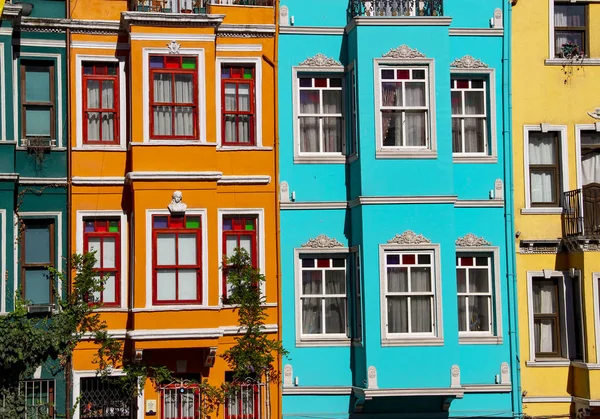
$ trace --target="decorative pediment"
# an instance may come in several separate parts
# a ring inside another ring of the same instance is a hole
[[[323,67],[338,67],[343,65],[338,61],[332,58],[328,57],[321,53],[318,53],[314,56],[308,58],[299,64],[300,66]]]
[[[312,248],[325,249],[343,247],[345,246],[334,238],[331,238],[326,235],[322,234],[314,238],[309,240],[301,246],[304,248]]]
[[[492,244],[486,240],[482,237],[479,237],[471,233],[467,233],[464,237],[460,237],[455,241],[456,247],[467,247],[488,246]]]
[[[459,59],[455,59],[450,65],[452,67],[465,69],[484,68],[488,68],[489,66],[480,60],[473,57],[469,55],[466,55]]]
[[[391,49],[381,57],[386,58],[407,59],[418,58],[425,58],[425,55],[417,50],[411,48],[406,45],[402,45],[398,47]]]
[[[392,239],[388,240],[388,244],[410,245],[425,244],[431,243],[432,242],[421,234],[417,234],[410,230],[408,230],[403,233],[399,235],[398,234]]]
[[[595,107],[594,111],[588,113],[589,116],[595,119],[599,119],[600,121],[600,107],[596,108]]]
[[[171,41],[168,45],[167,43],[168,53],[171,54],[178,54],[180,53],[179,48],[180,50],[181,45],[175,41]]]

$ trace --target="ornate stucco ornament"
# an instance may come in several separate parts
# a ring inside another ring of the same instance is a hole
[[[427,244],[432,242],[421,234],[417,234],[410,230],[408,230],[401,234],[397,234],[393,239],[388,240],[388,244],[410,245],[423,244]]]
[[[181,45],[175,41],[171,41],[171,42],[167,44],[168,52],[170,54],[178,54],[180,53],[179,48],[180,50]]]
[[[480,60],[473,57],[469,55],[466,55],[459,59],[455,59],[450,65],[451,67],[460,68],[472,69],[473,68],[488,68],[489,66]]]
[[[309,240],[300,247],[307,248],[331,248],[344,247],[343,244],[338,241],[334,238],[331,238],[324,234],[322,234],[314,238]]]
[[[180,191],[174,191],[173,193],[171,202],[168,206],[170,213],[174,214],[178,214],[185,213],[187,206],[182,200],[182,192]]]
[[[323,67],[331,67],[342,66],[341,62],[338,61],[332,58],[328,57],[321,53],[318,53],[314,56],[308,58],[299,64],[300,66]]]
[[[418,49],[413,49],[404,44],[398,47],[390,49],[387,53],[383,54],[383,58],[411,59],[412,58],[425,58],[425,55],[417,50]]]
[[[467,247],[488,246],[492,244],[486,240],[482,237],[479,237],[471,233],[467,233],[464,237],[460,237],[455,241],[456,247]]]
[[[596,107],[593,112],[587,112],[589,116],[595,119],[599,119],[600,121],[600,107]]]

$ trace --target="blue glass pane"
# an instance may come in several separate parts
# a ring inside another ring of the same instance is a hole
[[[35,270],[27,270],[25,273],[25,299],[32,302],[34,304],[50,304],[50,282],[49,271],[44,269],[37,269]]]
[[[159,216],[155,217],[154,218],[153,222],[154,220],[153,227],[156,228],[167,228],[168,226],[168,217],[157,217]]]
[[[26,82],[25,91],[25,95],[28,102],[50,102],[50,71],[49,67],[28,66],[26,67],[25,84]]]
[[[399,265],[400,263],[400,256],[398,255],[387,255],[387,264],[390,265]]]
[[[27,225],[25,232],[25,263],[50,263],[50,231],[48,225]]]
[[[160,57],[150,57],[150,68],[164,68],[164,60],[162,56],[158,56]]]
[[[49,109],[26,109],[26,136],[50,136],[50,114],[51,114]]]
[[[223,229],[224,231],[228,231],[233,229],[232,226],[232,219],[230,218],[228,219],[224,219],[223,222]]]

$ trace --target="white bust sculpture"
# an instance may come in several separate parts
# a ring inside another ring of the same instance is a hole
[[[172,200],[168,207],[171,213],[178,213],[185,212],[187,208],[187,204],[185,204],[182,200],[182,192],[180,191],[175,191],[172,196]]]

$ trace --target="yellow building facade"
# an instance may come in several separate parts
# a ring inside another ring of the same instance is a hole
[[[227,302],[227,285],[221,265],[223,258],[239,246],[248,250],[255,266],[267,277],[263,288],[267,307],[266,333],[278,340],[278,300],[279,280],[277,230],[275,90],[276,85],[275,2],[271,0],[234,1],[216,0],[70,1],[71,26],[69,71],[70,133],[71,240],[73,252],[97,251],[98,271],[109,278],[103,293],[95,297],[102,301],[101,313],[111,335],[123,340],[126,356],[139,362],[170,367],[177,381],[156,387],[147,382],[142,396],[129,408],[122,404],[125,417],[170,419],[197,418],[201,396],[190,382],[205,379],[216,386],[229,379],[227,363],[218,356],[233,344],[239,332],[236,313]],[[107,395],[118,399],[118,390],[95,378],[95,344],[82,341],[73,357],[73,400],[81,398],[74,417],[83,419],[108,410]],[[255,383],[219,410],[217,418],[280,417],[278,385]]]
[[[600,103],[600,2],[540,0],[513,0],[512,68],[514,183],[517,279],[522,387],[524,415],[532,417],[600,417],[600,332],[599,315],[600,247],[598,237],[600,221],[599,203],[600,171]]]

